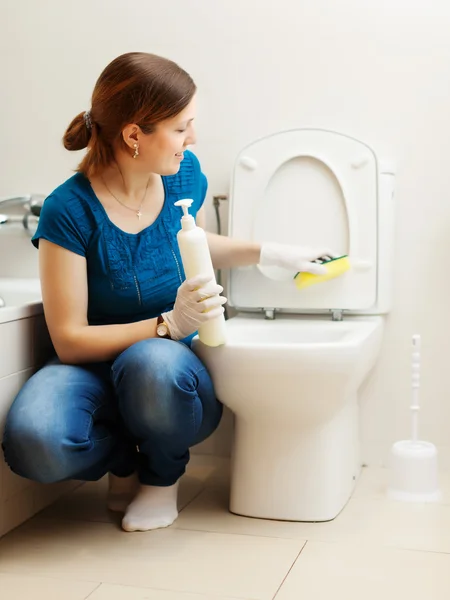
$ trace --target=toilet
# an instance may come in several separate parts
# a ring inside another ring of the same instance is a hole
[[[347,135],[320,129],[295,129],[265,137],[247,146],[238,156],[233,170],[229,212],[229,236],[241,239],[331,248],[341,254],[349,254],[352,269],[338,278],[300,290],[295,287],[292,273],[279,268],[254,266],[234,269],[230,272],[227,296],[236,315],[226,321],[227,343],[217,348],[207,347],[196,336],[192,347],[210,371],[218,397],[235,415],[235,429],[232,449],[230,511],[239,515],[265,519],[297,521],[329,521],[337,516],[350,498],[361,469],[358,392],[377,361],[383,338],[384,315],[390,311],[392,283],[395,169],[388,163],[382,163],[370,146]]]

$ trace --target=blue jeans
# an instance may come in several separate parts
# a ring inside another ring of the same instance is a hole
[[[174,484],[182,475],[189,460],[189,448],[207,438],[219,425],[223,407],[216,398],[209,374],[197,356],[184,343],[152,338],[132,345],[111,362],[76,365],[64,365],[54,358],[28,380],[12,404],[7,418],[3,442],[5,458],[12,471],[23,477],[46,483],[72,479],[96,481],[109,472],[125,477],[137,470],[141,484],[167,486]]]

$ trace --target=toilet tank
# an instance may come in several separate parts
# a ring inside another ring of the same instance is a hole
[[[271,242],[331,248],[339,254],[349,254],[352,270],[336,279],[299,290],[294,285],[292,274],[278,270],[252,266],[233,269],[230,274],[228,294],[229,304],[242,312],[275,309],[281,312],[304,314],[326,313],[338,309],[350,314],[385,314],[391,309],[393,264],[395,168],[391,162],[381,160],[370,146],[354,138],[333,131],[318,129],[298,129],[278,133],[253,142],[239,153],[233,169],[229,208],[229,235],[238,239],[246,239],[260,243]]]

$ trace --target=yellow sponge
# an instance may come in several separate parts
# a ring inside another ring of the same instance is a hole
[[[317,283],[327,281],[339,276],[350,269],[350,262],[348,256],[344,255],[324,262],[321,264],[327,269],[327,273],[323,275],[319,275],[303,272],[298,273],[294,278],[295,285],[299,289],[303,289]]]

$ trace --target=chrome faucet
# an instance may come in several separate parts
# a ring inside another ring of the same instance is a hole
[[[26,214],[0,214],[0,225],[4,225],[8,223],[21,222],[26,230],[29,231],[30,218],[31,216],[39,218],[45,197],[44,195],[32,194],[28,194],[28,195],[0,198],[0,211],[2,207],[22,207]]]
[[[45,197],[44,195],[34,194],[28,194],[28,195],[8,197],[4,198],[0,198],[0,207],[9,205],[16,206],[23,206],[36,216],[40,216],[40,213]]]

